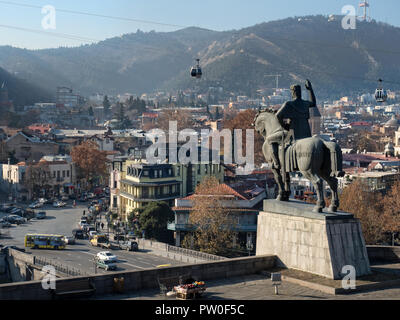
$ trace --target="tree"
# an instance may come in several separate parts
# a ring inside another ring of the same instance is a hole
[[[103,101],[104,115],[106,118],[109,114],[110,110],[110,105],[111,105],[108,99],[108,97],[109,96],[105,95]]]
[[[367,244],[376,244],[385,240],[384,234],[385,228],[385,218],[383,212],[383,206],[382,195],[377,192],[371,192],[366,184],[360,180],[356,180],[345,188],[340,196],[340,209],[351,213],[360,220],[361,225],[364,237]]]
[[[400,231],[400,181],[396,181],[392,187],[384,198],[383,204],[384,212],[383,216],[384,224],[384,231],[390,233],[392,236],[392,245],[394,245],[394,240],[395,234]]]
[[[234,129],[242,129],[242,154],[244,155],[246,152],[246,129],[254,129],[253,122],[254,124],[254,119],[257,113],[255,110],[248,109],[239,113],[227,114],[224,115],[224,128],[231,130],[233,139]],[[259,165],[266,161],[262,152],[262,147],[264,143],[264,139],[259,133],[255,131],[254,134],[254,158],[255,164]]]
[[[45,162],[40,162],[36,164],[31,164],[27,166],[24,177],[24,185],[28,190],[30,195],[34,197],[39,197],[44,189],[46,194],[49,190],[52,180],[49,165]]]
[[[172,121],[177,121],[177,129],[178,131],[189,128],[193,128],[194,122],[190,112],[188,111],[184,111],[176,109],[171,109],[167,110],[163,110],[158,118],[158,122],[156,127],[163,130],[167,133],[169,129],[169,122]]]
[[[125,129],[129,128],[132,124],[129,118],[126,116],[125,111],[125,107],[123,103],[118,102],[117,105],[117,115],[118,125],[119,129]]]
[[[229,255],[230,250],[234,249],[233,242],[235,235],[233,230],[235,225],[235,217],[223,203],[224,199],[224,194],[219,182],[216,178],[211,176],[204,179],[198,186],[192,200],[193,204],[189,218],[189,222],[196,229],[191,233],[186,235],[182,242],[182,247],[193,249],[211,254],[220,255]]]
[[[91,184],[95,181],[106,177],[107,173],[107,153],[104,151],[100,151],[97,144],[94,141],[88,140],[83,142],[79,145],[72,148],[71,153],[71,157],[73,161],[77,166],[78,177],[83,180],[87,183]]]
[[[170,208],[167,203],[163,202],[151,202],[143,208],[138,210],[138,216],[139,228],[140,232],[145,231],[146,238],[153,238],[161,242],[171,243],[173,240],[173,236],[172,232],[167,229],[167,223],[174,220],[174,212]]]

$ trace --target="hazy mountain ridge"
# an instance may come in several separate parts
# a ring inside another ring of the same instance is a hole
[[[32,104],[39,101],[52,101],[53,99],[52,95],[48,92],[19,78],[12,75],[0,67],[0,88],[3,82],[8,90],[8,95],[10,100],[12,100],[15,107],[23,106]]]
[[[340,19],[329,23],[327,17],[322,16],[291,18],[260,24],[239,30],[220,32],[191,27],[173,32],[139,32],[108,39],[99,43],[75,48],[64,48],[40,50],[26,50],[8,47],[0,47],[0,66],[54,93],[56,85],[67,85],[84,94],[96,92],[113,93],[130,92],[135,93],[150,92],[156,89],[164,89],[191,88],[195,85],[206,88],[211,85],[220,85],[228,89],[250,94],[261,86],[274,87],[276,78],[265,75],[281,74],[280,85],[287,88],[291,83],[310,78],[322,96],[327,96],[331,94],[347,94],[354,91],[372,90],[376,85],[375,79],[381,78],[396,82],[400,69],[400,28],[374,22],[370,23],[358,23],[356,30],[342,30]],[[189,78],[189,71],[196,57],[200,57],[204,75],[200,81]],[[390,84],[395,89],[399,89],[400,85]],[[365,77],[372,81],[364,81]]]

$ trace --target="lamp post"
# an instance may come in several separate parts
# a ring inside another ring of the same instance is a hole
[[[246,244],[246,247],[248,251],[249,257],[251,254],[252,249],[253,251],[254,246],[251,240],[249,239]]]

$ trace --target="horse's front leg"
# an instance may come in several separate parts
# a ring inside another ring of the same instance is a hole
[[[285,185],[283,181],[282,176],[279,169],[272,168],[272,171],[274,175],[275,180],[278,186],[279,193],[277,198],[276,199],[276,200],[281,201],[285,201]]]

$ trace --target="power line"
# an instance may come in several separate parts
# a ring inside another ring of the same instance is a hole
[[[63,9],[58,9],[57,7],[56,11],[74,14],[91,16],[104,18],[116,20],[127,21],[138,23],[142,23],[149,24],[158,25],[176,28],[186,28],[187,26],[158,22],[146,20],[137,19],[125,17],[114,16],[108,15],[104,15],[95,13],[79,11]],[[42,9],[42,6],[28,4],[8,1],[0,1],[0,3],[10,5],[26,7],[38,9]]]
[[[177,28],[189,28],[190,26],[181,25],[164,23],[154,21],[115,16],[98,14],[89,12],[77,11],[57,8],[56,11],[75,14],[92,16],[112,19],[117,20],[136,22],[157,25],[167,26]],[[342,45],[335,43],[324,43],[312,41],[287,38],[273,37],[270,36],[262,39],[267,40],[271,40],[287,42],[294,42],[303,43],[320,47],[327,47],[345,49],[356,49],[355,47]],[[40,9],[43,7],[41,6],[9,1],[0,0],[0,3],[17,6],[27,7],[31,8]],[[373,48],[361,48],[370,51],[379,52],[389,54],[396,54],[400,55],[400,51],[393,51],[381,49]],[[99,42],[103,40],[92,40]],[[75,37],[83,38],[84,37],[74,36]]]

